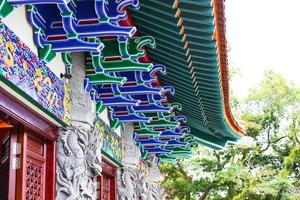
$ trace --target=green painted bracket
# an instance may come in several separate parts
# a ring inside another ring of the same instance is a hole
[[[79,35],[77,34],[68,34],[67,37],[69,39],[80,39]]]
[[[177,159],[175,160],[180,159],[188,159],[192,157],[192,156],[191,152],[187,153],[186,154],[184,153],[176,154],[175,152],[174,154],[172,153],[171,155],[167,155],[166,158],[171,159]]]
[[[177,122],[173,122],[166,120],[162,119],[164,120],[152,120],[151,122],[147,123],[145,123],[146,127],[152,127],[150,128],[161,127],[174,127],[179,126],[179,123]]]
[[[129,54],[131,57],[131,59],[137,59],[146,55],[146,53],[145,49],[143,49],[146,45],[153,49],[156,48],[156,43],[154,37],[150,36],[141,36],[143,37],[136,38],[132,38],[129,40],[128,49]]]
[[[140,150],[141,152],[141,159],[145,160],[146,159],[150,156],[149,155],[147,152],[144,152]],[[141,148],[140,147],[140,149],[141,149]]]
[[[102,53],[103,53],[103,57],[130,57],[131,61],[137,59],[146,55],[144,48],[147,44],[150,48],[154,48],[156,47],[156,43],[154,38],[150,36],[141,36],[143,37],[135,38],[129,38],[127,42],[117,42],[119,41],[115,39],[105,40],[101,40],[101,41],[105,46]]]
[[[9,15],[13,10],[14,9],[13,6],[10,5],[7,1],[8,0],[1,0],[0,9],[0,19],[3,19]]]
[[[152,137],[159,136],[160,134],[160,132],[154,131],[152,131],[148,129],[142,129],[134,131],[140,136],[145,136]]]
[[[38,54],[39,58],[46,62],[47,63],[48,63],[55,58],[56,54],[53,50],[52,52],[52,46],[49,44],[46,45],[45,44],[43,48],[39,48],[38,50]],[[42,36],[44,36],[45,35],[42,29],[40,28],[38,29],[34,29],[34,34],[38,34]]]
[[[171,107],[175,110],[180,111],[182,111],[182,104],[178,103],[171,103]]]
[[[117,129],[121,124],[118,119],[114,119],[116,120],[111,120],[110,123],[111,128],[113,129]]]
[[[158,112],[157,115],[159,119],[166,119],[163,113],[162,112]]]
[[[59,14],[63,17],[71,17],[72,19],[76,19],[76,15],[72,12],[62,12]]]
[[[121,124],[119,121],[119,119],[111,119],[110,121],[110,125],[111,129],[117,129]],[[113,112],[112,108],[108,107],[108,110],[111,115],[111,112]]]
[[[122,58],[130,58],[130,57],[127,46],[128,44],[126,41],[122,41],[121,43],[119,40],[119,46],[118,44],[119,48],[119,51]]]
[[[140,150],[141,148],[141,143],[136,143],[136,145]]]
[[[87,78],[89,79],[89,83],[92,84],[96,85],[109,84],[119,84],[123,85],[127,80],[127,78],[125,77],[116,77],[110,76],[104,73],[103,73],[99,72],[101,73],[91,74],[87,74]]]
[[[115,39],[112,39],[108,40],[101,40],[101,41],[104,45],[104,47],[102,51],[102,56],[105,57],[109,57],[111,58],[116,57],[120,57],[121,55],[119,51],[119,42]]]
[[[105,105],[104,107],[102,100],[101,102],[97,102],[96,107],[96,112],[98,115],[102,113],[105,109]]]
[[[68,65],[72,65],[72,58],[70,54],[71,53],[66,53],[64,52],[60,55],[62,55],[62,59],[65,64]]]
[[[27,5],[26,8],[27,11],[30,11],[36,14],[37,12],[37,8],[33,5]]]
[[[70,78],[72,75],[72,70],[73,66],[72,62],[72,58],[70,54],[71,53],[62,52],[61,55],[63,61],[65,65],[66,70],[65,75],[68,75]]]
[[[52,51],[52,46],[48,44],[43,47],[45,48],[39,48],[38,50],[38,54],[39,58],[46,62],[47,63],[51,62],[55,57],[56,55],[56,53]]]
[[[187,159],[191,158],[191,152],[185,152],[187,153],[181,152],[177,152],[179,153],[174,152],[170,155],[176,157],[177,159],[181,158],[179,159]]]
[[[130,60],[126,60],[110,61],[103,61],[101,57],[102,56],[94,55],[92,57],[93,67],[96,69],[104,70],[104,72],[117,72],[136,71],[146,71],[148,72],[152,70],[153,66],[153,64],[151,63],[137,63]]]
[[[173,158],[165,156],[159,156],[161,160],[162,163],[166,163],[175,164],[176,162],[176,158]]]
[[[166,147],[166,149],[171,150],[172,150],[172,154],[170,155],[165,155],[166,157],[173,158],[190,158],[192,154],[191,150],[190,149],[186,149],[175,147]]]
[[[180,139],[180,141],[182,141],[188,143],[188,148],[194,148],[198,146],[198,143],[195,139],[193,135],[189,134],[188,133],[185,137]]]

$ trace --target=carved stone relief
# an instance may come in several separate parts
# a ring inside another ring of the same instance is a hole
[[[84,80],[86,75],[85,68],[85,57],[84,53],[73,53],[71,54],[72,58],[73,68],[72,77],[69,82],[69,85],[72,91],[71,98],[71,114],[72,124],[76,126],[77,126],[78,123],[85,123],[79,125],[82,126],[88,125],[92,126],[95,118],[96,116],[96,106],[95,102],[92,101],[89,94],[84,90]]]
[[[71,112],[72,126],[65,128],[63,128],[59,131],[57,147],[57,166],[56,170],[57,182],[56,200],[96,200],[96,183],[94,182],[94,178],[100,175],[102,170],[101,165],[101,150],[103,142],[103,130],[99,130],[99,124],[96,124],[95,103],[91,100],[89,95],[85,92],[83,86],[85,75],[84,53],[74,53],[72,56],[74,69],[73,71],[72,78],[69,83],[72,92],[71,97]]]
[[[139,150],[136,146],[133,141],[133,130],[134,132],[133,125],[130,123],[126,123],[125,126],[125,130],[123,135],[124,141],[123,139],[124,145],[124,151],[123,168],[119,170],[118,183],[117,181],[118,189],[118,199],[121,200],[134,200],[138,199],[137,188],[138,172],[137,174],[138,167],[137,169],[140,159],[141,155]]]
[[[91,200],[96,198],[96,185],[93,181],[93,178],[100,175],[102,170],[101,165],[101,160],[102,136],[99,132],[98,127],[95,125],[91,131],[80,127],[70,127],[61,129],[60,132],[58,142],[57,165],[57,200],[75,200],[79,199],[86,200]]]
[[[118,189],[118,196],[119,200],[165,200],[164,191],[161,187],[159,183],[160,175],[159,167],[151,162],[147,162],[141,163],[140,160],[141,156],[139,148],[134,144],[133,139],[133,124],[126,124],[125,126],[124,141],[125,149],[123,162],[124,166],[119,172]]]
[[[152,163],[150,163],[149,166],[149,177],[148,175],[146,180],[147,190],[147,200],[163,200],[166,198],[166,194],[164,188],[162,188],[159,181],[160,181],[161,175],[160,171],[157,165]]]
[[[124,166],[133,166],[137,168],[139,164],[141,156],[141,154],[139,148],[134,144],[133,140],[133,136],[134,128],[132,123],[125,123],[125,127],[123,136],[124,146],[124,157],[123,162]]]
[[[57,158],[57,200],[96,200],[96,184],[93,179],[101,174],[101,150],[103,142],[103,129],[99,130],[99,125],[95,124],[96,114],[95,103],[91,100],[89,95],[84,91],[83,84],[85,76],[84,55],[80,53],[74,53],[72,56],[74,68],[72,78],[69,83],[72,91],[71,100],[71,112],[72,126],[60,130],[58,139]],[[133,124],[125,124],[125,131],[123,135],[124,145],[124,151],[123,168],[119,169],[118,174],[118,200],[150,200],[154,199],[163,200],[163,191],[159,185],[159,170],[156,166],[152,166],[151,163],[140,163],[141,154],[139,148],[133,143],[133,135],[134,129]]]

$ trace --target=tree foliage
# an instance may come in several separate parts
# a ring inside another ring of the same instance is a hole
[[[250,94],[246,99],[235,104],[242,113],[241,116],[247,130],[247,137],[251,137],[253,141],[249,140],[250,145],[235,145],[218,151],[209,149],[201,146],[194,150],[194,155],[192,159],[184,161],[179,161],[174,165],[168,164],[164,164],[160,167],[164,177],[162,184],[166,189],[170,199],[189,200],[197,199],[202,200],[206,199],[211,200],[242,200],[246,199],[253,200],[300,200],[300,89],[287,81],[281,75],[271,71],[267,71],[264,78],[257,87],[251,90]]]

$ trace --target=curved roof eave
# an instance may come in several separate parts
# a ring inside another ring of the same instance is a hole
[[[218,53],[220,74],[222,86],[223,109],[225,119],[229,127],[232,131],[240,136],[246,135],[245,134],[245,129],[238,124],[238,123],[233,116],[230,108],[229,97],[229,91],[228,68],[228,59],[227,50],[226,29],[225,10],[224,1],[226,0],[214,0],[213,3],[215,23],[215,27],[216,27],[215,31],[214,38],[217,42]]]
[[[207,147],[215,144],[217,149],[223,147],[228,143],[232,144],[238,139],[245,134],[245,131],[234,118],[231,112],[229,101],[229,94],[228,71],[227,48],[224,11],[224,0],[205,0],[201,1],[183,0],[179,2],[178,0],[169,0],[163,1],[157,0],[141,1],[141,11],[131,13],[140,33],[154,36],[158,44],[156,50],[149,50],[148,53],[152,60],[167,65],[168,75],[160,78],[163,84],[170,85],[174,85],[177,92],[174,97],[168,98],[172,101],[175,100],[182,103],[184,108],[182,112],[188,117],[188,126],[195,127],[192,134],[198,137],[198,143],[206,143]],[[205,134],[220,136],[223,135],[222,142],[205,139],[205,135],[197,129],[198,123],[208,128]],[[185,97],[189,97],[192,101],[189,103]],[[195,113],[200,113],[196,120]],[[189,113],[192,120],[189,121]],[[190,112],[193,108],[196,111]]]

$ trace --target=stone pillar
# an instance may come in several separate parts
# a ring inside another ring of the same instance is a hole
[[[84,81],[86,74],[85,60],[85,56],[84,53],[72,53],[72,57],[73,69],[72,77],[69,82],[69,86],[70,86],[72,92],[71,97],[71,113],[72,125],[77,127],[82,126],[83,126],[88,129],[88,128],[92,127],[96,116],[96,106],[95,102],[91,100],[90,96],[84,89]]]
[[[153,162],[151,160],[141,163],[141,154],[139,148],[134,144],[133,139],[133,135],[134,129],[132,124],[126,122],[125,127],[125,131],[123,135],[124,148],[124,152],[123,167],[119,172],[118,185],[118,194],[119,200],[165,200],[165,194],[164,189],[160,186],[160,182],[161,174],[159,169],[157,165]]]
[[[132,123],[125,123],[125,130],[123,135],[124,149],[123,168],[119,170],[118,177],[118,200],[134,200],[145,199],[143,193],[146,193],[143,191],[144,181],[141,181],[143,175],[145,178],[145,174],[139,172],[139,167],[141,155],[140,151],[134,143],[133,140],[133,135],[134,129]]]
[[[164,188],[161,187],[160,183],[161,175],[160,171],[158,167],[155,163],[151,162],[150,164],[149,162],[149,169],[148,167],[149,173],[146,179],[147,191],[147,200],[163,200],[167,197],[165,197],[166,194]]]
[[[90,98],[89,94],[85,92],[83,87],[85,75],[85,58],[83,53],[72,53],[73,65],[73,70],[72,79],[68,82],[72,92],[71,97],[71,117],[72,121],[70,127],[63,128],[59,131],[57,150],[57,191],[56,200],[63,200],[67,199],[74,200],[78,199],[83,200],[87,199],[92,200],[96,200],[96,184],[94,181],[94,177],[99,176],[102,170],[101,165],[102,134],[95,123],[96,115],[95,103]]]

